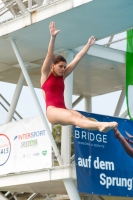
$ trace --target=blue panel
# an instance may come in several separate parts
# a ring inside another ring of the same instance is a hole
[[[78,189],[80,193],[96,194],[100,195],[123,196],[133,196],[133,154],[132,143],[133,139],[129,138],[126,133],[127,132],[133,136],[133,121],[123,119],[119,118],[100,115],[90,113],[80,112],[84,115],[98,121],[109,121],[107,122],[115,121],[119,123],[118,128],[121,134],[122,140],[116,138],[114,135],[113,129],[107,133],[102,133],[98,131],[91,131],[77,127],[74,127],[74,135],[75,153],[75,157],[77,176]]]

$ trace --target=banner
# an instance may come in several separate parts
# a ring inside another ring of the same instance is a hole
[[[128,30],[127,33],[127,41],[126,58],[126,98],[127,106],[128,114],[131,120],[132,119],[133,121],[133,30]]]
[[[101,132],[97,131],[93,131],[82,129],[78,127],[74,127],[74,139],[75,157],[77,177],[77,183],[79,192],[82,193],[102,195],[119,196],[133,197],[133,121],[126,119],[118,118],[83,112],[79,112],[88,118],[93,121],[106,122],[110,122],[114,121],[118,122],[118,128],[119,132],[117,134],[112,130],[106,133]]]
[[[39,169],[48,168],[52,166],[52,158],[51,145],[46,132],[44,126],[42,122],[41,117],[35,117],[33,118],[21,120],[17,122],[11,122],[7,124],[3,125],[0,126],[0,175],[25,171],[35,170]]]

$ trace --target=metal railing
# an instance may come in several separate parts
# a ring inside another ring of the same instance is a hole
[[[0,100],[3,100],[1,101],[0,102],[0,107],[1,105],[3,109],[4,109],[7,113],[10,106],[10,104],[2,95],[1,93],[0,95]],[[15,110],[15,114],[17,117],[19,119],[15,119],[17,118],[14,116],[13,117],[14,120],[17,121],[15,120],[22,119],[23,119],[20,114],[16,111]]]
[[[2,24],[14,19],[23,15],[26,13],[34,11],[41,7],[44,7],[48,5],[52,4],[56,2],[61,1],[62,0],[10,0],[12,1],[8,0],[1,0],[0,7],[0,24]]]
[[[126,42],[127,40],[126,35],[126,31],[125,31],[123,32],[122,32],[118,34],[113,35],[109,37],[101,39],[97,41],[96,42],[97,45],[99,45],[110,48],[120,50],[126,52]]]

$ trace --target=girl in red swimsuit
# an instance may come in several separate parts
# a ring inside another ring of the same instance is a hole
[[[66,62],[65,58],[59,55],[53,55],[54,51],[54,49],[55,39],[59,31],[60,30],[56,30],[55,22],[51,22],[49,26],[51,37],[50,42],[48,47],[48,51],[42,67],[41,74],[41,85],[43,92],[44,99],[46,100],[46,104],[47,112],[46,110],[47,117],[50,123],[54,124],[69,125],[75,125],[85,129],[94,130],[98,130],[102,132],[106,132],[113,128],[117,127],[118,124],[115,122],[94,122],[89,120],[78,112],[73,110],[67,109],[64,102],[64,79],[71,73],[82,58],[87,52],[92,45],[94,44],[95,40],[94,36],[92,36],[82,50],[78,53],[70,64],[66,67],[67,62]]]

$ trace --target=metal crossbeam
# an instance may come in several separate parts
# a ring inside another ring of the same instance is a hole
[[[0,101],[0,105],[8,112],[8,110]],[[14,117],[13,118],[16,122],[16,118]]]
[[[10,106],[9,102],[0,94],[0,96],[8,106]],[[14,113],[21,119],[23,119],[20,114],[16,111]]]
[[[119,42],[127,39],[126,37],[124,38],[123,38],[113,41],[103,44],[103,46],[105,46]]]
[[[15,1],[16,0],[13,0],[11,1],[6,4],[5,5],[5,6],[0,9],[0,13],[1,12],[5,9],[12,5]]]

